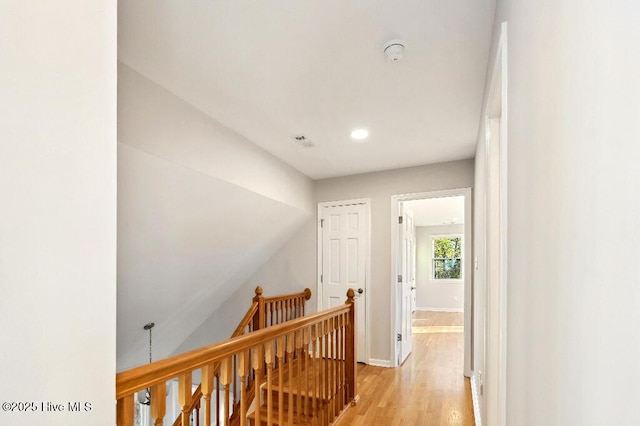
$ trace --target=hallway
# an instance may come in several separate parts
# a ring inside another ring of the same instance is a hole
[[[473,410],[469,379],[463,377],[463,314],[444,312],[421,312],[415,311],[413,321],[413,352],[401,367],[396,369],[359,365],[358,376],[358,392],[361,398],[357,406],[351,408],[339,425],[365,425],[474,426]]]

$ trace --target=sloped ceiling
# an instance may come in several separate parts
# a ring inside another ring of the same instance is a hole
[[[147,362],[148,342],[142,326],[151,321],[156,321],[154,348],[157,359],[168,355],[290,237],[306,216],[292,207],[239,187],[169,162],[121,143],[118,152],[119,178],[118,304],[118,364],[125,367]]]
[[[120,0],[119,5],[119,59],[129,66],[314,179],[469,158],[473,157],[480,116],[482,95],[488,59],[495,0],[356,0],[290,0],[268,1],[232,0]],[[404,40],[407,46],[404,58],[396,63],[386,62],[383,53],[384,42],[396,38]],[[365,143],[355,143],[349,136],[352,128],[367,127],[371,134]],[[317,145],[306,150],[292,142],[291,136],[302,133]]]
[[[309,179],[174,96],[126,67],[119,68],[118,215],[118,260],[117,369],[121,370],[149,362],[148,334],[142,327],[149,322],[156,322],[153,332],[153,358],[158,359],[168,356],[292,236],[302,223],[312,216],[312,185]]]

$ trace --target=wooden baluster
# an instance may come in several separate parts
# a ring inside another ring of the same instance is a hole
[[[323,357],[324,386],[323,393],[324,397],[323,401],[324,421],[325,426],[329,426],[329,367],[330,369],[328,356],[329,352],[328,329],[328,323],[327,319],[322,321],[323,333],[323,348],[324,346]]]
[[[257,315],[254,315],[253,323],[252,327],[254,331],[259,330],[266,327],[266,314],[264,297],[262,296],[263,290],[261,286],[257,286],[255,291],[255,295],[252,302],[258,302],[258,308]]]
[[[355,341],[356,335],[355,310],[355,294],[354,290],[350,288],[347,293],[347,299],[346,303],[350,308],[347,319],[346,348],[346,362],[345,366],[346,370],[347,392],[347,396],[348,402],[354,405],[356,401],[357,390],[356,387],[357,374],[356,365],[357,362]]]
[[[214,380],[213,385],[213,390],[216,394],[216,423],[217,425],[222,424],[220,421],[220,370],[218,367],[218,370],[214,376],[213,375]],[[219,368],[220,364],[218,364]]]
[[[340,316],[334,317],[335,329],[335,359],[334,363],[335,373],[335,387],[334,391],[336,408],[336,414],[337,416],[342,409],[339,398],[340,374],[340,368],[341,364],[340,357],[340,335],[339,322]]]
[[[340,400],[339,401],[341,409],[345,406],[344,383],[344,364],[345,360],[344,347],[344,315],[339,315],[339,336],[338,340],[339,344],[339,377],[340,381],[339,384],[339,388]]]
[[[293,370],[294,362],[293,357],[294,349],[295,331],[286,336],[286,347],[287,359],[286,363],[288,372],[288,386],[289,390],[288,399],[288,420],[291,424],[293,421],[293,410],[294,404],[293,397],[294,391]]]
[[[220,374],[220,381],[223,387],[223,415],[224,425],[229,425],[230,413],[230,386],[232,371],[231,372],[232,365],[232,361],[228,358],[224,358],[221,363]]]
[[[343,404],[341,395],[342,371],[342,358],[341,331],[341,314],[335,318],[336,324],[336,390],[335,388],[336,395],[336,403],[338,410],[338,414],[340,410],[341,411],[344,405]]]
[[[235,374],[238,370],[237,356],[235,354],[232,358],[233,363],[231,379],[233,383],[233,396],[232,401],[233,399],[232,407],[236,407],[238,393],[237,392],[237,386],[238,382]]]
[[[278,362],[278,381],[279,385],[278,396],[278,413],[279,425],[284,425],[284,400],[283,396],[284,372],[284,366],[283,362],[284,352],[284,341],[283,337],[277,337],[276,340],[276,354]]]
[[[302,424],[301,418],[302,414],[302,404],[301,404],[304,394],[302,384],[301,368],[303,360],[302,357],[302,338],[303,330],[299,330],[299,331],[295,333],[294,340],[294,346],[296,362],[296,368],[297,388],[298,394],[296,404],[297,420],[297,424]]]
[[[201,371],[202,377],[201,386],[201,390],[203,394],[204,404],[204,421],[205,425],[212,425],[211,406],[211,395],[213,391],[214,366],[210,364],[202,367]]]
[[[314,418],[318,418],[319,413],[319,409],[318,405],[319,401],[319,372],[317,362],[317,352],[318,348],[317,333],[317,324],[312,326],[310,340],[311,338],[311,369],[312,373],[311,377],[313,394],[312,401],[312,413],[311,413]]]
[[[195,407],[195,414],[196,426],[200,426],[200,402],[199,400]],[[158,425],[161,426],[162,426],[162,424]]]
[[[134,395],[128,395],[117,400],[117,426],[134,426]]]
[[[220,425],[221,424],[220,413],[220,390],[219,392],[220,384],[220,375],[218,370],[215,375],[215,383],[214,387],[216,400],[216,409],[215,411],[216,425]]]
[[[330,318],[328,321],[329,331],[328,337],[329,343],[328,365],[329,369],[329,401],[330,421],[333,421],[335,414],[335,398],[334,400],[335,392],[334,393],[335,385],[335,375],[334,352],[334,318]]]
[[[281,302],[282,310],[282,319],[281,323],[283,323],[287,321],[287,302],[286,300],[282,300]]]
[[[269,304],[270,316],[270,325],[273,326],[274,324],[274,302],[270,302]]]
[[[255,424],[261,426],[261,418],[260,414],[261,400],[261,396],[260,387],[262,383],[263,377],[263,366],[265,365],[265,361],[263,353],[262,346],[260,346],[253,348],[252,357],[252,361],[253,367],[255,374],[255,406],[256,407],[255,414]]]
[[[167,383],[163,382],[152,387],[150,394],[151,404],[150,409],[152,421],[154,426],[162,426],[164,417],[166,412],[166,384]]]
[[[323,392],[324,388],[323,359],[323,345],[322,322],[316,324],[317,329],[318,343],[318,385],[319,385],[318,392],[318,406],[319,424],[324,425],[323,408],[324,396]]]
[[[310,397],[312,396],[311,391],[309,384],[309,356],[310,352],[309,348],[310,340],[310,328],[305,328],[302,335],[303,341],[302,356],[304,359],[304,369],[303,367],[304,375],[304,387],[306,396],[303,410],[305,418],[309,419],[309,412],[311,401]]]
[[[240,405],[240,426],[246,426],[247,396],[247,387],[246,389],[248,371],[247,364],[247,356],[245,351],[243,351],[238,354],[238,374],[240,377],[241,384]]]
[[[192,377],[191,372],[188,372],[179,376],[178,391],[178,401],[182,411],[181,417],[181,421],[183,426],[189,425],[189,407],[191,402],[192,390]]]
[[[272,384],[273,378],[273,342],[269,342],[265,344],[264,351],[265,358],[266,362],[267,376],[267,426],[272,426],[273,406]]]

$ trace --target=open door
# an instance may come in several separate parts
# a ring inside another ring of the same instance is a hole
[[[400,255],[398,281],[399,282],[401,303],[400,318],[401,327],[398,336],[400,358],[399,363],[403,363],[412,351],[412,314],[415,307],[415,293],[416,289],[415,282],[415,229],[413,217],[413,213],[405,206],[401,202],[400,207],[399,225]]]

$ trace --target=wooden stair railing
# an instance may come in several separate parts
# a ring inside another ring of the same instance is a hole
[[[239,336],[267,327],[270,322],[272,325],[304,316],[306,302],[311,296],[311,290],[307,287],[303,292],[264,298],[262,286],[258,286],[255,290],[255,294],[252,304],[232,334],[231,338]],[[199,419],[199,412],[203,396],[201,384],[194,392],[186,410],[190,419],[192,413],[196,410],[196,419]],[[233,413],[237,413],[239,404],[238,397],[238,377],[232,377]],[[255,385],[251,374],[244,385],[248,396],[252,400],[255,394]],[[216,364],[212,372],[216,391],[220,384],[220,364]],[[174,422],[172,426],[182,426],[184,414],[180,414]],[[210,395],[205,398],[205,409],[210,410]],[[232,421],[230,426],[238,424],[236,416],[232,416]],[[216,424],[219,424],[219,410],[215,412]],[[217,391],[215,407],[219,407],[219,395]],[[234,359],[234,371],[236,371],[237,359]],[[266,317],[273,320],[267,321]]]
[[[237,336],[225,341],[119,373],[116,377],[117,426],[132,426],[134,397],[135,392],[151,388],[151,412],[154,425],[162,425],[165,413],[166,380],[178,379],[179,400],[182,410],[179,424],[190,425],[189,418],[193,409],[202,410],[205,425],[231,425],[236,423],[241,426],[250,424],[265,425],[299,424],[328,425],[346,408],[356,400],[355,312],[354,293],[350,288],[346,304],[310,316],[286,320],[287,316],[303,312],[295,302],[280,304],[278,311],[284,310],[290,314],[278,314],[274,325]],[[191,395],[191,374],[198,369],[203,380],[197,392]],[[255,384],[255,411],[248,416],[252,398],[247,390],[250,382]],[[239,401],[234,401],[234,383],[238,383]],[[212,395],[215,391],[217,401],[212,414]],[[268,314],[257,322],[265,325]],[[222,396],[216,389],[221,384]]]

